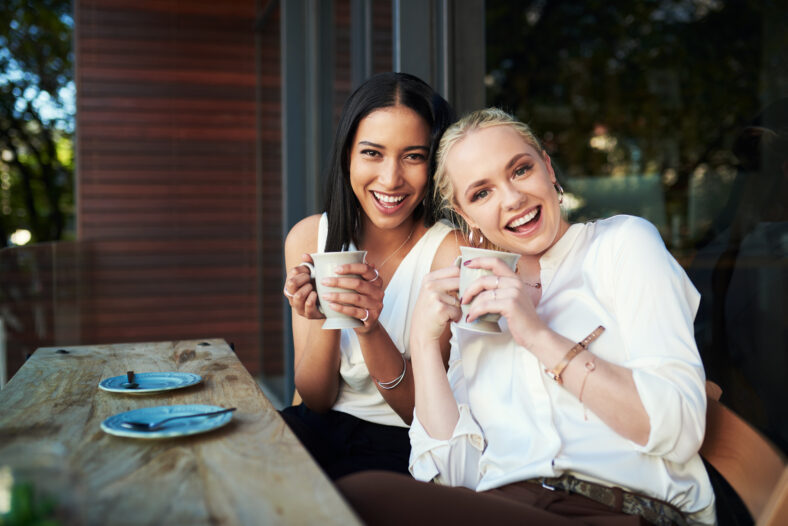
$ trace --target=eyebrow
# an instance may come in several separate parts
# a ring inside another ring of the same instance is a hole
[[[525,152],[521,152],[523,153],[516,154],[513,156],[507,164],[505,168],[507,171],[513,167],[522,157],[532,157],[529,153]]]
[[[361,140],[363,141],[359,141],[358,145],[363,145],[385,150],[387,148],[383,145],[379,144],[369,141]],[[412,145],[414,146],[409,146],[404,149],[404,151],[420,150],[429,151],[429,147],[425,145]]]

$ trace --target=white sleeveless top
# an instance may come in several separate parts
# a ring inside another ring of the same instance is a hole
[[[412,313],[419,293],[423,277],[430,272],[434,257],[445,236],[453,229],[449,223],[441,221],[434,224],[410,250],[394,273],[384,292],[383,308],[378,320],[384,328],[399,351],[409,358],[407,343],[409,339]],[[340,364],[341,381],[339,395],[332,409],[344,412],[374,423],[404,427],[409,427],[385,401],[374,384],[364,360],[357,336],[353,329],[342,329],[340,340],[341,359]],[[318,252],[324,252],[328,229],[327,216],[324,212],[319,222],[318,241]],[[348,250],[357,250],[352,241]]]

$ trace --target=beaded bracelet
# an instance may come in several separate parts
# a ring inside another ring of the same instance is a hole
[[[571,360],[582,351],[587,349],[591,342],[592,342],[606,329],[600,325],[584,339],[576,344],[567,352],[561,362],[552,369],[545,369],[545,372],[560,385],[564,384],[561,375]]]
[[[380,388],[387,390],[393,389],[399,385],[404,378],[406,373],[407,367],[407,362],[404,356],[401,352],[400,355],[403,361],[403,370],[399,377],[391,381],[387,382],[381,382],[375,378],[375,381]]]

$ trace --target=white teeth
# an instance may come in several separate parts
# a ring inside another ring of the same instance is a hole
[[[383,194],[378,193],[373,191],[373,193],[378,200],[385,203],[396,204],[403,200],[405,197],[404,195],[398,196],[390,196]]]
[[[524,224],[533,219],[538,213],[538,209],[534,209],[531,213],[527,214],[512,222],[508,224],[508,228],[515,228]]]

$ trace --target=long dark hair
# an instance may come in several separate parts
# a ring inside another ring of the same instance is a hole
[[[427,186],[424,200],[413,213],[418,218],[423,217],[425,226],[431,226],[438,218],[438,208],[434,200],[434,154],[443,131],[454,120],[454,114],[449,104],[427,84],[415,76],[405,73],[388,72],[375,75],[362,84],[346,101],[338,124],[326,177],[325,192],[325,209],[328,220],[328,233],[325,251],[337,251],[347,249],[351,241],[357,245],[360,235],[362,208],[352,189],[349,178],[349,153],[360,121],[375,110],[400,105],[410,108],[423,118],[430,128],[430,145]]]

